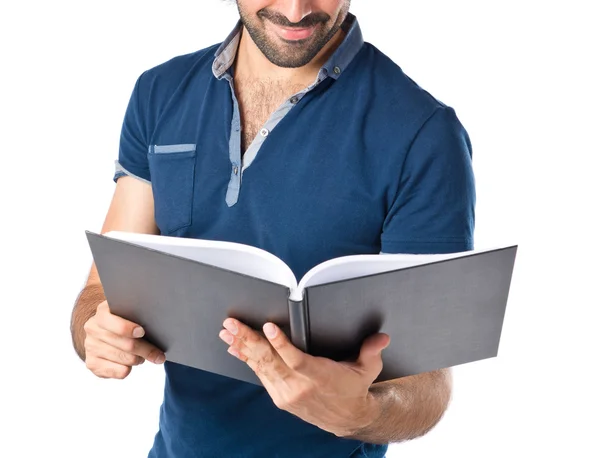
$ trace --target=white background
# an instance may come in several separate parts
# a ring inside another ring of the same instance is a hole
[[[359,18],[366,39],[394,59],[413,79],[439,99],[454,107],[472,137],[478,190],[476,248],[516,242],[520,245],[498,358],[455,368],[454,399],[443,421],[426,437],[390,448],[389,457],[428,457],[446,453],[460,457],[553,456],[600,457],[596,436],[600,406],[596,373],[599,345],[599,188],[598,184],[599,124],[598,26],[592,8],[596,2],[508,1],[440,1],[354,0],[352,10]],[[70,309],[92,262],[83,230],[99,230],[114,187],[112,178],[122,117],[136,78],[143,71],[166,60],[222,41],[238,19],[236,9],[217,0],[175,1],[131,0],[95,2],[55,1],[3,2],[0,8],[0,122],[2,158],[0,187],[2,328],[0,338],[2,348],[0,406],[0,457],[145,457],[155,434],[163,384],[162,368],[146,364],[124,381],[101,381],[88,373],[71,348],[69,329]]]

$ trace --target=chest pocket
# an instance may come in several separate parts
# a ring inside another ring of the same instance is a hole
[[[155,207],[155,217],[157,225],[163,235],[168,235],[192,225],[192,216],[196,155],[196,144],[173,144],[171,145],[151,145],[148,152],[148,157]]]

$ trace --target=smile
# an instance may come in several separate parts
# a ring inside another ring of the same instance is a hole
[[[287,28],[279,26],[274,26],[279,36],[285,40],[292,41],[304,40],[312,36],[316,28],[316,25],[308,28]]]

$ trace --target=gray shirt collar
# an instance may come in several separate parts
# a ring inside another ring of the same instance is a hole
[[[345,38],[321,69],[321,72],[334,79],[338,78],[348,66],[359,51],[364,43],[362,33],[357,19],[351,12],[347,16],[341,28],[346,32]],[[216,52],[212,68],[214,76],[218,79],[222,79],[226,73],[231,67],[235,59],[243,25],[240,19],[234,28],[225,40],[219,47]]]

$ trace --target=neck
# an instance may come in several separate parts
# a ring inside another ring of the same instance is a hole
[[[245,27],[243,27],[234,67],[236,78],[270,81],[276,80],[279,81],[283,80],[291,82],[300,82],[305,85],[312,83],[316,77],[320,69],[341,43],[344,39],[345,33],[340,29],[332,38],[306,66],[295,68],[285,68],[276,66],[266,58],[251,38]]]

